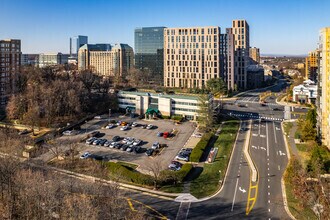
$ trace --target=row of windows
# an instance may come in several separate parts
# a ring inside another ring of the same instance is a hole
[[[121,105],[130,105],[131,107],[131,105],[135,106],[135,104],[134,103],[130,103],[119,101],[118,104]]]
[[[126,100],[124,99],[129,100],[136,100],[136,98],[132,97],[127,97],[119,96],[118,99],[122,99]]]
[[[172,67],[172,77],[174,77],[174,72],[178,73],[179,72],[196,73],[200,73],[199,71],[200,69],[197,67],[180,67],[176,66],[176,72],[173,65]],[[204,67],[204,66],[201,68],[201,73],[218,73],[217,68],[218,67]],[[167,73],[169,74],[170,70],[170,66],[168,66]],[[167,76],[170,77],[169,75]],[[166,72],[166,69],[165,70]]]
[[[199,47],[199,43],[192,43],[194,44],[190,43],[189,44],[181,43],[168,43],[167,46],[167,48],[185,49],[186,48],[194,48],[198,49]],[[217,48],[218,44],[217,43],[213,43],[213,47],[212,48],[212,43],[201,43],[201,49],[213,48]]]
[[[187,102],[183,102],[175,101],[173,99],[172,104],[183,105],[196,106],[199,104],[195,103]]]
[[[191,109],[179,108],[172,107],[172,110],[177,111],[193,112],[197,112],[199,111],[195,109]]]
[[[182,42],[183,43],[188,42],[186,43],[192,42],[194,43],[199,42],[203,42],[201,43],[208,42],[212,42],[212,36],[210,35],[206,36],[197,36],[199,37],[194,36],[190,36],[184,37],[186,36],[179,37],[181,36],[168,36],[167,40],[169,44],[170,43],[178,43]],[[217,42],[218,38],[217,35],[213,35],[213,42]]]
[[[218,28],[206,28],[208,29],[202,28],[199,31],[199,29],[194,28],[192,29],[177,29],[179,30],[171,29],[167,29],[165,33],[168,35],[177,35],[175,34],[184,35],[190,35],[207,34],[217,34],[218,32]]]

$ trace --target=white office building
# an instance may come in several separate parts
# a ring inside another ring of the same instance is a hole
[[[159,111],[164,116],[182,116],[189,120],[196,120],[198,116],[199,107],[199,97],[195,96],[181,95],[169,95],[152,93],[142,92],[136,92],[120,91],[117,95],[120,109],[133,109],[136,113],[140,115],[145,113],[149,109],[154,109]]]
[[[307,103],[315,103],[315,101],[317,97],[317,86],[314,81],[309,80],[307,80],[303,82],[303,84],[296,86],[293,89],[293,100],[294,102]]]

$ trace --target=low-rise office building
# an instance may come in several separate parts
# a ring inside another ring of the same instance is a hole
[[[264,69],[262,66],[258,65],[249,65],[247,68],[247,88],[250,89],[261,88],[264,84]]]
[[[138,92],[120,91],[117,95],[119,102],[119,108],[123,110],[127,109],[131,109],[136,113],[140,115],[146,113],[148,109],[153,109],[157,110],[164,116],[182,116],[189,120],[197,120],[199,109],[199,97],[195,96],[181,95],[169,95],[152,93],[142,92]]]
[[[314,82],[310,80],[306,80],[303,84],[296,86],[293,89],[293,100],[294,102],[307,103],[315,103],[317,96],[318,92],[317,91],[317,86]]]
[[[47,53],[45,54],[39,54],[38,62],[38,66],[41,68],[49,66],[59,65],[64,64],[68,64],[68,60],[69,56],[68,54],[56,53]]]

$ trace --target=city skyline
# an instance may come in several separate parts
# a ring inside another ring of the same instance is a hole
[[[53,1],[47,1],[33,0],[29,1],[15,0],[2,0],[0,4],[2,11],[0,15],[0,25],[2,29],[0,33],[0,38],[5,39],[9,38],[22,40],[22,53],[37,53],[56,52],[69,53],[69,36],[84,35],[88,36],[91,43],[127,43],[134,48],[134,28],[141,27],[164,26],[169,27],[220,26],[222,34],[231,25],[231,21],[235,19],[246,19],[250,25],[251,46],[260,48],[261,54],[305,55],[317,47],[318,33],[321,28],[328,26],[326,22],[330,19],[330,15],[326,13],[326,8],[330,7],[330,2],[323,0],[316,2],[295,0],[291,1],[280,0],[263,2],[257,0],[249,1],[212,1],[185,0],[179,1],[165,1],[155,3],[149,0],[139,1],[93,1],[93,5],[88,1],[65,1],[61,0]]]

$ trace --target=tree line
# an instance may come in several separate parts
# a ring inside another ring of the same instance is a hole
[[[11,120],[15,119],[25,124],[32,126],[55,126],[61,123],[65,123],[79,118],[88,114],[104,110],[109,108],[116,109],[116,96],[109,94],[109,89],[113,83],[110,78],[104,78],[95,74],[90,70],[80,72],[68,70],[64,68],[54,67],[39,68],[30,66],[22,67],[21,72],[15,75],[13,81],[14,87],[6,109],[7,118]]]

